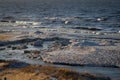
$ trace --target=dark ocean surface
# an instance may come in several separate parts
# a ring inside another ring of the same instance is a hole
[[[103,31],[119,31],[120,29],[120,0],[0,0],[0,20],[4,20],[6,19],[18,21],[30,21],[41,22],[42,24],[37,26],[57,27],[95,27],[102,28]],[[64,22],[67,21],[66,24]],[[69,24],[67,24],[68,23],[69,21]]]

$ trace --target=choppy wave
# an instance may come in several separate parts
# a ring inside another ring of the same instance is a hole
[[[118,0],[113,1],[109,0],[105,1],[101,0],[80,0],[49,0],[43,1],[45,0],[34,0],[36,1],[30,0],[29,1],[25,0],[17,1],[17,2],[14,0],[11,1],[7,0],[1,0],[0,3],[0,22],[13,23],[27,25],[32,26],[37,26],[56,27],[68,27],[66,28],[77,27],[97,27],[95,28],[101,27],[103,31],[104,30],[119,31],[120,29],[120,1]]]

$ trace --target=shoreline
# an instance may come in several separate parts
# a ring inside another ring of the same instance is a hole
[[[51,80],[55,79],[59,80],[63,79],[67,80],[65,79],[80,80],[84,80],[88,79],[92,80],[95,79],[104,80],[102,79],[107,80],[111,80],[110,78],[98,75],[94,75],[87,73],[79,73],[63,68],[58,68],[47,66],[30,65],[27,64],[26,66],[25,64],[27,63],[16,62],[14,61],[0,61],[0,69],[2,66],[3,70],[1,71],[0,72],[0,79],[4,79],[8,80],[9,78],[9,80],[16,79],[18,80],[22,78],[20,78],[22,75],[23,80],[27,80],[31,79],[35,78],[33,79],[45,80],[45,79],[49,80],[53,79]],[[24,64],[24,66],[19,67],[21,66],[19,65],[23,65]],[[9,74],[6,73],[11,73]],[[36,71],[37,69],[37,73]],[[48,71],[49,69],[49,73]]]
[[[80,44],[84,44],[83,42],[79,43],[71,39],[67,38],[55,37],[50,37],[42,38],[36,37],[38,38],[24,38],[18,39],[20,38],[10,41],[11,40],[5,41],[0,41],[0,47],[1,45],[0,51],[3,53],[1,54],[5,53],[4,57],[5,56],[12,56],[12,53],[15,53],[14,56],[17,56],[16,52],[13,51],[20,51],[21,57],[23,56],[21,55],[25,55],[27,60],[27,54],[29,59],[31,56],[31,58],[36,59],[40,57],[40,61],[41,60],[44,62],[55,64],[67,65],[74,66],[85,66],[102,67],[114,67],[119,68],[119,58],[118,58],[118,62],[117,59],[119,56],[120,51],[119,50],[119,44],[118,46],[112,45],[114,46],[106,46],[100,45],[95,43],[86,41],[85,45],[86,44],[90,44],[90,46],[76,46]],[[97,61],[104,60],[104,61],[104,62],[99,62]],[[36,50],[29,49],[29,48],[34,47],[32,48]],[[94,64],[93,60],[96,61]],[[107,57],[108,53],[110,55]],[[84,63],[84,60],[87,60],[87,62],[85,61]],[[91,46],[94,45],[95,44],[95,46]],[[84,59],[82,57],[83,55]],[[88,58],[92,57],[91,58],[91,59]],[[109,62],[105,62],[106,61],[108,61]],[[116,62],[117,60],[117,63],[116,65]],[[6,52],[9,51],[11,52]],[[78,59],[81,58],[80,60]],[[114,60],[116,60],[116,61],[113,61]],[[78,61],[80,62],[75,62]],[[18,57],[20,57],[19,55]],[[3,35],[4,37],[4,34]],[[20,45],[22,46],[19,46]],[[103,56],[104,55],[106,56]],[[11,58],[12,60],[12,57]],[[83,61],[80,61],[81,60]]]
[[[118,71],[120,67],[119,59],[120,55],[120,40],[118,36],[120,36],[119,33],[109,33],[96,31],[75,29],[73,30],[74,29],[60,28],[36,28],[32,28],[32,31],[26,28],[22,31],[23,28],[19,26],[19,29],[18,27],[14,27],[14,31],[10,32],[0,33],[1,34],[0,36],[5,36],[4,34],[14,35],[10,38],[9,39],[6,37],[6,40],[0,40],[0,59],[7,60],[12,60],[19,61],[31,64],[32,65],[34,64],[52,67],[65,68],[74,70],[80,72],[84,72],[84,68],[91,74],[93,73],[99,75],[107,76],[114,80],[115,79],[119,79],[120,77],[118,76],[120,72]],[[93,70],[95,69],[101,69],[99,70]],[[12,29],[13,27],[9,27]],[[6,27],[3,28],[7,29]]]

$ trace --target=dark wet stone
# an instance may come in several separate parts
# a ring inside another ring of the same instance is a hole
[[[48,38],[42,39],[45,41],[54,41],[59,39],[59,37],[54,37],[52,38]]]
[[[3,50],[7,49],[5,48],[0,48],[0,51]]]
[[[33,40],[28,38],[26,39],[19,40],[16,42],[21,43],[32,42]]]
[[[14,54],[10,53],[9,53],[10,56]]]
[[[43,45],[43,40],[38,40],[36,41],[35,41],[33,45],[37,47],[42,47],[43,46],[42,43]]]
[[[44,41],[53,41],[52,38],[45,38]]]
[[[45,41],[54,41],[63,42],[66,41],[64,42],[69,42],[69,39],[57,37],[53,37],[51,38],[46,38],[42,40]]]
[[[13,46],[9,45],[8,44],[7,48],[11,48]]]
[[[12,44],[12,45],[24,43],[33,42],[38,40],[42,40],[40,38],[36,38],[30,39],[31,38],[28,38],[19,40],[11,41],[0,41],[0,46],[3,46]]]
[[[18,48],[14,46],[13,48],[12,46],[12,50],[16,50]]]
[[[39,31],[37,31],[33,33],[37,34],[43,34],[43,32]]]
[[[25,45],[21,47],[21,49],[25,49],[29,48]]]
[[[1,20],[0,22],[10,22],[7,20]]]
[[[58,38],[56,37],[55,41],[57,44],[61,44],[63,46],[68,46],[66,45],[70,44],[69,39],[62,38]]]
[[[57,37],[53,37],[52,39],[53,41],[57,40],[61,40],[61,38]]]
[[[36,37],[35,39],[25,38],[27,39],[23,39],[15,41],[15,43],[25,43],[35,41],[38,39]]]
[[[30,42],[32,43],[28,43],[33,46],[34,44],[34,42]]]
[[[25,50],[24,53],[31,53],[31,51],[27,50]]]

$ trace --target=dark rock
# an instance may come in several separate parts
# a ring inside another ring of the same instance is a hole
[[[12,41],[6,41],[8,42],[4,41],[0,41],[0,46],[3,46],[12,44],[13,45],[23,43],[27,43],[36,41],[40,40],[41,41],[43,40],[39,38],[31,38],[33,39],[29,38],[27,38],[25,39],[18,40]]]
[[[57,44],[61,44],[63,46],[68,46],[66,45],[70,44],[69,40],[62,39],[64,40],[57,40],[56,42]]]
[[[53,37],[52,39],[53,41],[57,40],[61,40],[61,38],[57,37]]]
[[[39,40],[37,38],[33,39],[27,38],[25,39],[17,40],[16,43],[25,43],[34,41]]]
[[[34,42],[31,42],[30,45],[34,45]]]
[[[0,51],[3,50],[7,49],[5,48],[0,48]]]
[[[57,37],[55,37],[47,39],[50,41],[55,41],[55,43],[60,44],[63,46],[68,46],[66,45],[70,44],[69,39]]]
[[[27,50],[25,50],[24,53],[31,53],[31,51]]]
[[[13,46],[9,45],[8,44],[7,48],[11,48]]]
[[[43,45],[43,40],[38,40],[36,41],[35,41],[33,45],[38,47],[42,47],[43,46],[42,43]]]
[[[17,47],[12,47],[12,51],[13,50],[17,49]]]
[[[21,49],[25,49],[29,48],[25,45],[21,47]]]
[[[52,38],[45,38],[44,41],[53,41]]]
[[[37,34],[43,34],[43,32],[39,31],[37,31],[33,33]]]
[[[1,22],[10,22],[7,20],[1,20]]]
[[[9,53],[10,57],[12,54],[13,53]]]

